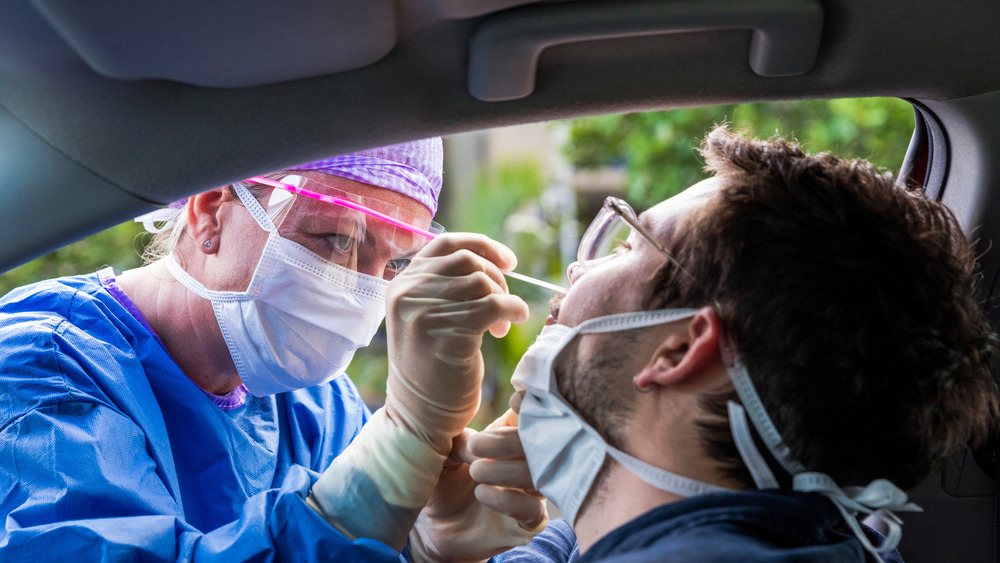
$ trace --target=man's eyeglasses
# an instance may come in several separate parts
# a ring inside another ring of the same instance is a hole
[[[580,266],[586,269],[618,254],[635,231],[682,271],[686,271],[652,234],[639,224],[636,213],[628,203],[621,199],[609,195],[605,201],[600,211],[585,232],[578,248],[577,258]]]

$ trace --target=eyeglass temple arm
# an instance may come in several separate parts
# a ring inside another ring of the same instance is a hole
[[[638,232],[655,248],[660,252],[665,255],[670,262],[676,266],[687,275],[693,279],[696,279],[684,266],[680,264],[672,254],[650,233],[636,221],[630,208],[623,208],[619,202],[611,200],[606,203],[624,220],[633,228]]]

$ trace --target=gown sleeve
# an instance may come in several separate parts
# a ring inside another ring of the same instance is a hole
[[[378,542],[363,539],[352,541],[339,534],[303,501],[318,474],[300,466],[294,466],[278,489],[265,490],[247,500],[238,520],[203,534],[185,522],[183,511],[148,453],[144,434],[130,419],[114,409],[96,402],[67,401],[34,409],[0,430],[0,514],[6,523],[0,539],[0,560],[9,561],[234,561],[401,561],[400,554]]]

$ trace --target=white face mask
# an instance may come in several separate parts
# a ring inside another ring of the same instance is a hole
[[[179,266],[171,255],[167,260],[167,267],[177,280],[198,296],[210,300],[224,338],[242,381],[254,396],[263,396],[308,387],[331,380],[345,370],[357,349],[369,345],[384,317],[384,304],[387,282],[331,263],[295,242],[280,237],[275,226],[260,204],[245,187],[236,183],[235,190],[246,207],[269,236],[248,288],[242,292],[208,290]]]
[[[619,314],[590,319],[573,328],[557,324],[545,326],[536,340],[528,349],[517,366],[511,381],[517,390],[525,390],[518,417],[518,430],[534,486],[560,509],[567,521],[574,523],[581,505],[592,486],[608,454],[631,472],[650,485],[685,497],[729,490],[724,488],[678,475],[646,463],[609,445],[598,432],[585,422],[558,392],[553,367],[555,359],[577,334],[612,332],[669,323],[691,317],[698,311],[692,308]]]
[[[534,486],[560,509],[568,522],[575,523],[579,510],[608,454],[649,485],[684,497],[731,490],[678,475],[648,464],[611,446],[577,414],[558,391],[553,370],[554,362],[563,349],[579,334],[614,332],[669,323],[693,317],[697,309],[664,309],[591,318],[573,328],[556,324],[546,326],[521,359],[511,380],[517,390],[525,390],[518,417],[518,430]],[[743,365],[727,346],[723,346],[723,355],[728,375],[745,407],[730,400],[728,407],[731,430],[739,453],[759,489],[777,488],[779,484],[753,441],[748,417],[773,456],[793,477],[793,490],[821,493],[832,500],[865,549],[874,555],[896,548],[901,537],[901,520],[893,512],[921,510],[918,506],[907,502],[907,495],[888,480],[879,479],[864,487],[840,487],[826,474],[807,470],[793,458],[767,413]],[[856,519],[860,515],[872,515],[883,521],[889,529],[886,543],[877,548],[870,543]]]

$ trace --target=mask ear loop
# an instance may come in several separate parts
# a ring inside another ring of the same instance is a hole
[[[269,233],[273,233],[278,230],[259,202],[248,189],[244,186],[242,182],[235,182],[232,185],[236,193],[248,211],[262,229]]]

